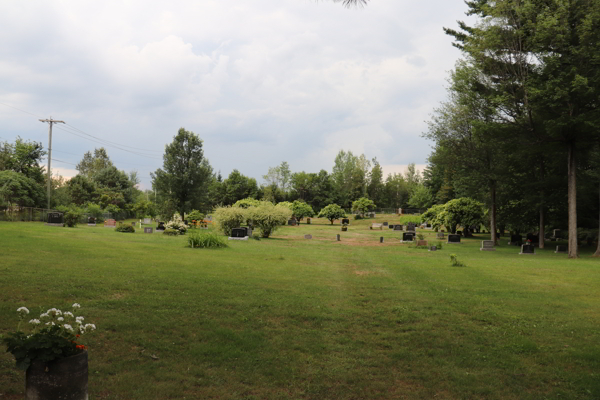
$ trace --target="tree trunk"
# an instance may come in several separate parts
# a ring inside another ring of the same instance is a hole
[[[568,142],[568,237],[568,258],[579,258],[577,238],[577,216],[576,193],[576,165],[575,142],[572,140]]]
[[[496,184],[495,180],[490,182],[491,194],[491,200],[490,221],[490,225],[491,239],[496,247],[498,238],[497,236],[496,215]]]
[[[544,192],[542,189],[541,194],[540,214],[539,229],[538,235],[539,249],[544,249],[545,226],[544,213]],[[542,181],[542,185],[545,177],[545,173],[544,162],[542,158],[540,165],[540,181]]]
[[[597,249],[595,253],[594,252],[594,257],[600,257],[600,211],[599,214],[599,231],[598,238]],[[600,196],[599,194],[599,198],[600,200]]]

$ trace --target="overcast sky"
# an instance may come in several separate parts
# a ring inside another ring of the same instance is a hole
[[[344,8],[339,2],[304,0],[238,0],[152,1],[144,0],[91,2],[87,1],[5,1],[0,14],[0,140],[12,142],[18,136],[48,144],[48,127],[37,118],[63,119],[69,126],[54,125],[53,142],[53,169],[66,177],[76,175],[75,166],[85,152],[103,146],[77,130],[108,140],[134,153],[104,145],[116,166],[126,171],[137,170],[142,180],[142,188],[150,188],[150,172],[160,168],[165,144],[170,143],[180,127],[193,131],[204,140],[204,153],[215,170],[225,177],[234,169],[261,182],[268,169],[287,160],[293,172],[332,171],[335,155],[342,149],[378,159],[386,173],[402,171],[407,164],[415,163],[422,169],[431,150],[431,143],[420,137],[432,111],[445,98],[448,73],[460,56],[442,27],[457,27],[456,20],[466,20],[464,0],[371,0],[366,8]]]

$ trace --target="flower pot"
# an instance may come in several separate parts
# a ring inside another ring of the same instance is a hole
[[[84,351],[76,355],[61,359],[48,362],[33,361],[26,372],[26,400],[53,400],[57,399],[66,400],[88,400],[88,351]]]

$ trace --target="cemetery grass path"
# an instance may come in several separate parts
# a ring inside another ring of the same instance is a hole
[[[35,317],[37,306],[66,308],[75,301],[82,304],[81,314],[99,328],[84,341],[89,345],[90,399],[600,399],[600,270],[598,261],[584,251],[580,260],[570,260],[547,249],[534,256],[520,256],[517,248],[503,244],[494,252],[479,252],[479,246],[485,235],[432,252],[397,242],[400,232],[367,229],[372,220],[352,221],[348,233],[324,220],[313,219],[313,224],[281,228],[272,239],[231,243],[223,250],[188,249],[184,237],[119,233],[103,227],[56,228],[34,223],[0,223],[0,334],[16,328],[16,308],[27,305]],[[3,352],[0,356],[0,399],[22,399],[25,374],[15,368],[12,356]],[[449,254],[454,252],[467,267],[450,267]],[[376,222],[398,222],[395,216],[378,216]],[[430,241],[435,233],[424,231]],[[309,232],[315,239],[302,238]],[[334,238],[340,232],[342,243]]]

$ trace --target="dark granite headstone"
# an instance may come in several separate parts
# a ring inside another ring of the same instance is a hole
[[[88,217],[88,226],[96,226],[96,218],[94,217]]]
[[[430,246],[429,249],[429,251],[437,251],[437,246]]]
[[[531,242],[532,243],[539,243],[539,236],[532,233],[528,233],[526,237],[527,241]]]
[[[518,254],[535,254],[534,246],[529,244],[526,244],[521,246],[521,252]]]
[[[389,225],[388,222],[383,222],[383,226],[388,226]]]
[[[306,222],[307,224],[311,224],[311,218],[307,218]]]
[[[403,226],[401,225],[394,225],[394,230],[397,231],[402,231],[403,229],[402,230]]]
[[[456,231],[456,235],[462,235],[462,231],[458,230]]]
[[[248,236],[247,233],[247,228],[233,228],[231,232],[231,237],[238,238],[242,238]]]
[[[151,233],[149,234],[153,233],[153,228],[151,227],[145,227],[144,229],[144,233]]]
[[[561,245],[557,246],[556,245],[556,249],[555,253],[567,253],[567,246]]]
[[[426,228],[430,228],[433,226],[429,223],[427,223],[426,226]]]
[[[294,219],[289,219],[288,221],[288,225],[291,226],[296,226],[296,220]]]
[[[348,224],[346,225],[350,224],[350,220],[348,218],[344,218],[341,220],[341,224]]]
[[[457,234],[450,234],[447,236],[448,240],[447,243],[461,243],[461,236]]]
[[[415,236],[415,234],[411,232],[404,232],[403,235],[403,241],[413,241]]]
[[[158,231],[163,231],[165,230],[165,226],[164,222],[158,222],[158,225],[156,229]]]
[[[63,214],[58,212],[51,212],[47,214],[48,219],[47,222],[48,224],[57,225],[62,225],[63,223]]]
[[[438,232],[436,236],[441,239],[445,238],[445,236],[443,232]]]
[[[416,224],[415,224],[411,222],[407,223],[407,231],[415,231],[416,229]]]
[[[394,229],[394,225],[391,224],[389,225],[388,226],[389,229]]]
[[[522,236],[520,235],[511,235],[511,237],[510,244],[513,245],[517,245],[515,246],[521,245],[522,241]]]
[[[380,237],[380,243],[383,243],[384,241],[384,237]]]

